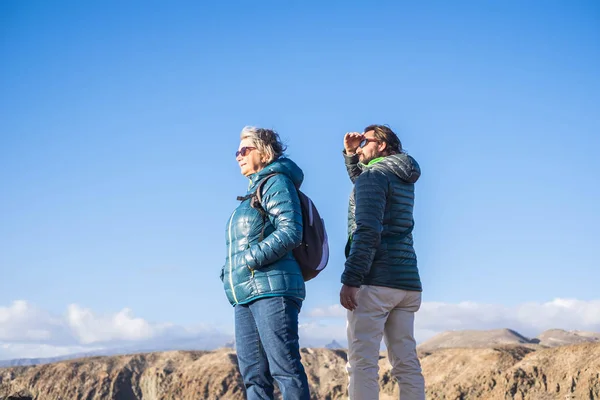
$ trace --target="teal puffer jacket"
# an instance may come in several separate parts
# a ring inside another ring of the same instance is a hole
[[[221,277],[227,297],[232,305],[248,303],[259,298],[274,296],[288,296],[305,300],[305,286],[300,268],[291,251],[300,245],[302,237],[302,213],[297,191],[303,180],[303,172],[294,162],[287,158],[279,158],[258,172],[250,176],[247,195],[255,192],[261,180],[270,174],[279,173],[267,180],[262,190],[262,205],[268,214],[263,240],[259,242],[263,220],[259,212],[250,206],[250,199],[241,202],[231,215],[226,228],[226,240],[227,258],[221,272]]]
[[[345,156],[346,165],[349,175],[355,186],[351,196],[348,217],[349,241],[347,248],[345,268],[341,281],[346,285],[359,287],[363,284],[418,291],[422,289],[413,242],[412,230],[413,226],[414,184],[419,178],[421,173],[418,163],[409,154],[401,153],[374,160],[367,166],[358,163],[358,156]]]

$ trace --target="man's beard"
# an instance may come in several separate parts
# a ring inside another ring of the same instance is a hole
[[[367,158],[364,154],[362,155],[360,155],[359,160],[361,163],[366,165],[367,164],[374,159],[375,159],[381,156],[379,153],[375,153],[370,157]]]

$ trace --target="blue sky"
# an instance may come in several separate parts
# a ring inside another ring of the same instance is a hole
[[[242,126],[253,125],[277,129],[289,146],[288,155],[305,170],[304,191],[312,197],[326,221],[333,252],[327,269],[308,285],[302,320],[313,334],[322,328],[323,337],[343,335],[343,318],[337,304],[343,262],[347,201],[351,189],[340,152],[345,131],[360,131],[370,123],[388,123],[422,167],[422,177],[417,185],[414,235],[427,305],[502,308],[505,317],[527,305],[578,304],[581,319],[550,320],[558,328],[600,330],[598,243],[600,239],[600,158],[600,6],[596,1],[398,2],[228,2],[205,4],[197,2],[22,2],[14,0],[0,3],[0,343],[90,344],[80,336],[62,342],[44,320],[71,330],[84,323],[73,317],[76,308],[101,325],[104,320],[119,328],[119,314],[133,331],[136,326],[213,327],[220,332],[232,332],[232,313],[217,275],[225,260],[225,223],[247,185],[233,158]],[[510,327],[504,317],[483,324],[480,319],[458,318],[459,325],[423,327],[423,337],[446,328]],[[524,324],[522,328],[532,334],[540,327]]]

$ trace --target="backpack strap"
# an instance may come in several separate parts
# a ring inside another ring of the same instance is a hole
[[[259,242],[264,239],[264,233],[266,226],[268,215],[266,211],[262,205],[262,190],[268,179],[279,174],[277,173],[273,173],[264,177],[259,183],[256,190],[252,193],[245,196],[238,196],[236,200],[243,201],[251,199],[250,206],[258,211],[262,218],[263,222],[259,239]]]
[[[268,179],[274,176],[278,175],[278,173],[272,173],[263,178],[260,182],[255,192],[256,197],[258,202],[258,204],[262,209],[262,189],[266,183]]]

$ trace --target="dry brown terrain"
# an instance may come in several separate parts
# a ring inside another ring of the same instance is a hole
[[[74,399],[93,400],[224,399],[231,400],[244,399],[243,387],[237,370],[235,352],[229,348],[210,352],[181,351],[105,357],[96,357],[38,366],[0,369],[0,399],[70,400]],[[511,346],[501,346],[494,348],[452,348],[420,353],[427,386],[427,399],[478,399],[578,399],[593,400],[600,399],[600,342],[552,348]],[[303,361],[308,373],[313,399],[346,399],[345,350],[302,349]],[[390,373],[390,366],[383,356],[380,361],[381,400],[397,399],[398,387]]]

